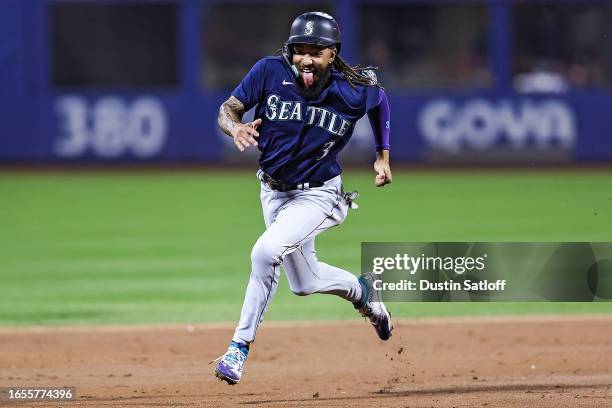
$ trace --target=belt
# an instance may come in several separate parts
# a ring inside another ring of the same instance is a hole
[[[286,183],[276,180],[261,170],[258,171],[258,176],[262,182],[263,182],[270,188],[275,191],[284,192],[292,190],[304,190],[312,188],[321,187],[324,185],[324,182],[310,182],[290,184],[291,183]]]

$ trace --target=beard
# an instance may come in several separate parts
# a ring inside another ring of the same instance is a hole
[[[307,99],[312,99],[319,96],[322,91],[326,86],[330,80],[331,72],[331,65],[321,71],[317,73],[318,79],[312,87],[306,87],[303,80],[301,76],[296,79],[298,93],[303,97]]]

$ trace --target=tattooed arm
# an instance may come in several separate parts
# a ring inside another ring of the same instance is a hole
[[[241,121],[245,111],[244,105],[235,96],[230,96],[221,106],[219,111],[218,122],[220,128],[229,136],[233,138],[235,144],[240,151],[244,151],[249,145],[257,146],[256,138],[260,135],[256,130],[257,126],[261,123],[261,118],[254,121],[243,124]]]

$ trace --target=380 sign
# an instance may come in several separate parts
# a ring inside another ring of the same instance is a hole
[[[167,138],[168,121],[166,112],[161,102],[157,98],[148,96],[137,98],[130,102],[126,102],[123,98],[112,96],[101,97],[91,103],[81,96],[70,95],[57,98],[54,107],[59,122],[59,138],[54,141],[53,150],[56,155],[62,158],[77,158],[89,153],[104,159],[113,159],[129,154],[138,158],[151,158],[160,153]]]

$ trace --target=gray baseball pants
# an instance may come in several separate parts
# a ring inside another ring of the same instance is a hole
[[[315,237],[326,230],[342,223],[347,216],[349,205],[344,198],[340,175],[329,180],[321,187],[283,192],[271,190],[265,183],[261,182],[261,200],[265,223],[267,228],[254,245],[251,255],[252,267],[239,322],[233,337],[233,341],[247,344],[254,341],[257,329],[276,291],[280,276],[280,265],[284,268],[291,291],[301,296],[317,293],[333,294],[352,302],[357,302],[361,297],[361,288],[356,276],[349,272],[319,261],[316,256],[315,245]]]

